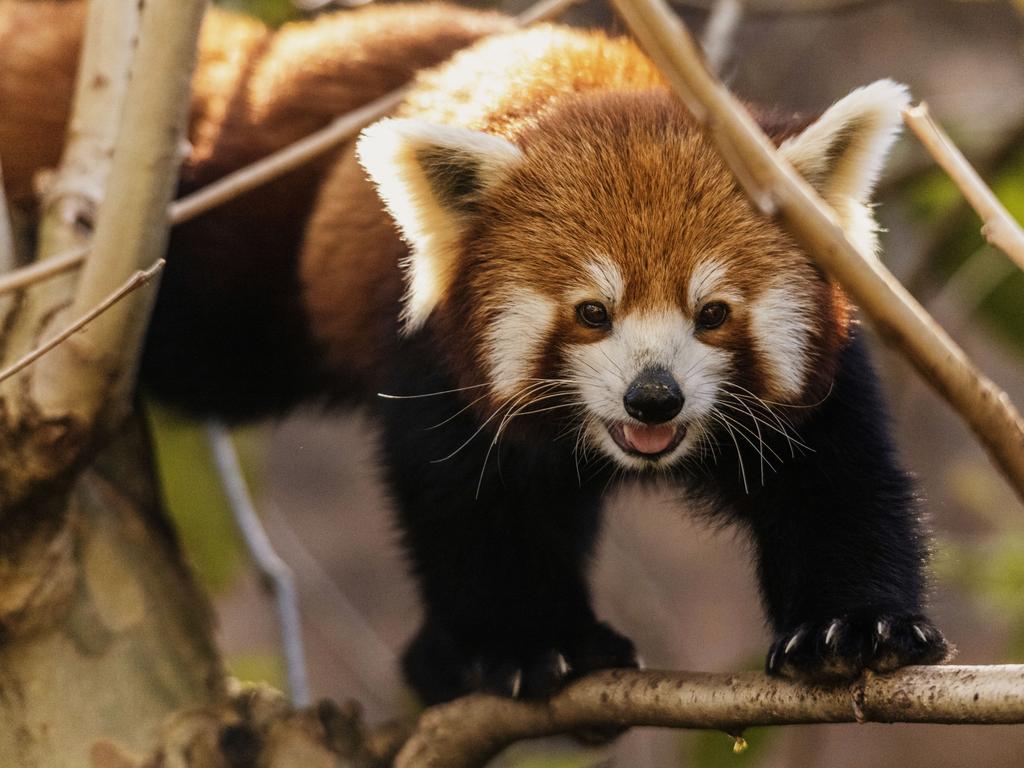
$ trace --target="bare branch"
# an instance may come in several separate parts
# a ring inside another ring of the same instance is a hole
[[[915,299],[877,259],[863,257],[844,234],[831,210],[810,186],[776,153],[774,146],[735,97],[707,71],[699,51],[682,22],[662,0],[613,0],[615,7],[689,109],[706,128],[723,157],[756,206],[766,213],[779,211],[791,233],[802,243],[812,257],[839,281],[886,339],[899,348],[923,377],[960,413],[1020,496],[1024,499],[1024,421],[1005,393],[984,376]]]
[[[406,95],[406,88],[400,88],[336,119],[328,126],[240,170],[230,174],[171,204],[168,215],[172,225],[188,221],[253,189],[267,183],[323,154],[354,135],[361,129],[394,109]]]
[[[571,685],[547,701],[526,702],[481,695],[470,696],[426,710],[395,761],[396,768],[476,768],[519,739],[592,729],[634,726],[716,729],[736,735],[751,726],[821,723],[877,722],[989,724],[1000,723],[1024,723],[1024,665],[984,666],[910,667],[886,676],[867,675],[851,686],[813,687],[752,672],[729,674],[616,670],[592,674]]]
[[[983,221],[982,233],[990,244],[1007,254],[1020,268],[1024,270],[1024,231],[970,164],[945,132],[932,118],[924,102],[903,112],[904,120],[938,164],[948,175]]]
[[[134,291],[147,283],[163,269],[165,261],[161,259],[148,269],[137,271],[123,284],[88,312],[49,340],[23,356],[0,372],[0,383],[16,374],[58,346]]]
[[[227,496],[234,520],[256,568],[270,586],[277,608],[291,704],[299,707],[309,706],[311,702],[306,666],[298,599],[293,571],[275,550],[257,513],[230,433],[224,423],[218,420],[207,421],[206,430],[222,486]]]
[[[84,245],[47,259],[13,271],[7,274],[0,275],[0,295],[19,290],[79,267],[91,250],[90,246]]]

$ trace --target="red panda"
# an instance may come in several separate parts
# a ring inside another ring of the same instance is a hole
[[[662,477],[750,535],[772,638],[766,671],[822,682],[945,658],[948,644],[924,614],[926,545],[912,483],[894,455],[883,400],[848,300],[778,223],[754,211],[706,138],[645,56],[628,40],[552,25],[514,32],[503,17],[432,5],[366,9],[270,33],[248,21],[217,14],[204,29],[183,191],[206,183],[415,76],[410,94],[394,116],[367,128],[355,145],[175,231],[142,365],[143,386],[194,412],[250,418],[313,400],[369,405],[383,424],[382,462],[426,618],[402,659],[407,680],[427,703],[477,690],[540,697],[594,668],[637,666],[634,644],[593,614],[585,572],[600,528],[601,496],[614,481]],[[905,87],[885,80],[850,93],[814,120],[752,110],[784,155],[819,190],[862,251],[877,248],[869,197],[907,100]],[[0,109],[0,148],[29,147],[27,114],[13,124]],[[66,79],[72,38],[48,32],[52,53]],[[17,191],[33,167],[54,160],[53,146],[7,180]],[[0,97],[11,100],[20,86],[0,60]]]

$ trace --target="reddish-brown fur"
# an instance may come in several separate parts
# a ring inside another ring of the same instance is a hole
[[[321,397],[396,390],[413,396],[381,401],[382,464],[424,603],[424,624],[402,659],[407,679],[428,703],[479,690],[540,697],[590,670],[638,663],[632,643],[596,618],[584,573],[599,531],[600,499],[620,469],[664,469],[715,512],[748,528],[774,639],[766,669],[819,682],[942,659],[949,647],[922,611],[924,541],[911,483],[896,461],[877,384],[845,298],[777,224],[754,212],[707,140],[635,45],[600,34],[549,26],[489,38],[419,77],[397,120],[368,128],[358,150],[381,192],[373,189],[348,147],[175,230],[142,366],[143,383],[197,411],[248,417]],[[487,34],[509,30],[509,19],[437,5],[372,8],[273,31],[242,17],[212,12],[203,31],[182,190],[191,190],[299,138]],[[7,163],[9,191],[24,199],[36,169],[57,162],[82,19],[80,3],[0,2],[0,155]],[[867,252],[875,242],[864,204],[907,94],[899,85],[882,83],[812,125],[790,144],[820,183],[839,178],[833,198]],[[498,445],[508,421],[524,414],[505,387],[539,400],[576,399],[525,413],[535,423]],[[565,405],[587,411],[577,433],[618,464],[593,461],[558,439],[576,425]],[[758,115],[767,132],[780,142],[807,125],[784,117]],[[405,341],[398,334],[405,259],[416,268],[405,311],[413,331]],[[781,410],[776,437],[761,434],[779,399],[814,407]],[[729,321],[693,323],[694,316],[727,300]],[[588,322],[587,304],[610,295],[605,321]],[[484,385],[486,421],[466,408]],[[706,437],[711,460],[682,440]],[[382,197],[413,247],[400,240]]]
[[[844,297],[815,269],[782,228],[754,213],[717,155],[650,62],[631,42],[596,33],[547,26],[486,40],[422,76],[399,114],[441,124],[455,125],[505,136],[526,150],[526,161],[483,203],[485,226],[474,231],[449,300],[438,308],[437,320],[444,333],[479,342],[496,311],[495,287],[518,283],[557,296],[595,246],[613,256],[630,287],[621,311],[681,304],[697,254],[720,253],[729,259],[733,280],[750,297],[756,296],[768,275],[789,276],[795,289],[814,292],[813,305],[820,307],[813,368],[818,375],[804,394],[817,400],[831,378],[834,353],[844,337],[849,312]],[[394,335],[396,303],[403,289],[397,262],[405,251],[353,156],[345,156],[324,185],[301,258],[307,306],[331,364],[373,378],[373,368]],[[464,385],[477,384],[482,370],[481,347],[460,342],[450,350]],[[740,316],[708,341],[734,349],[751,349],[747,318]],[[779,142],[805,125],[806,121],[765,114],[762,122]],[[553,336],[562,341],[584,340],[588,332],[576,323],[569,304]],[[376,297],[371,301],[338,301],[340,297]],[[757,373],[756,360],[750,360],[746,370]]]
[[[754,295],[766,273],[785,274],[817,294],[819,363],[827,363],[844,334],[848,311],[842,294],[824,280],[781,229],[753,213],[716,155],[669,92],[656,68],[630,41],[544,25],[533,30],[497,36],[422,76],[399,114],[499,134],[527,148],[527,160],[513,176],[519,192],[508,200],[495,193],[486,202],[488,227],[468,255],[476,268],[458,270],[465,283],[439,308],[438,322],[449,330],[481,331],[493,314],[493,286],[516,280],[555,292],[596,241],[614,255],[631,288],[624,305],[672,305],[683,296],[695,252],[729,252],[739,286]],[[480,36],[510,28],[509,19],[439,5],[376,7],[287,26],[276,32],[242,16],[212,11],[203,27],[189,133],[194,148],[182,171],[182,191],[192,190],[310,133],[335,117],[404,83],[417,70],[436,63]],[[370,384],[393,342],[402,283],[399,262],[406,250],[350,149],[308,166],[176,231],[174,242],[191,256],[189,270],[178,275],[200,304],[222,302],[225,295],[273,287],[281,270],[295,267],[279,254],[295,249],[308,218],[301,258],[305,309],[331,369]],[[0,144],[9,192],[21,199],[28,193],[33,172],[57,162],[71,90],[83,13],[81,3],[15,2],[0,15]],[[479,378],[480,348],[459,344],[453,359],[465,378]],[[710,341],[724,346],[749,348],[743,316]],[[796,122],[767,116],[763,122],[780,139],[796,130]],[[585,335],[568,314],[558,322],[564,339]],[[569,151],[589,143],[604,150],[581,155]],[[814,365],[824,382],[832,375],[828,365]],[[538,269],[535,253],[551,255]],[[672,259],[650,258],[664,250]]]
[[[437,64],[481,36],[514,27],[509,17],[436,3],[365,8],[286,25],[277,32],[246,16],[211,9],[201,32],[188,136],[194,148],[181,169],[180,193],[190,192],[323,127],[333,119],[406,83],[419,70]],[[256,375],[265,368],[297,366],[301,357],[288,357],[290,334],[302,334],[303,312],[298,307],[296,255],[319,188],[342,148],[174,230],[162,297],[174,293],[173,304],[159,303],[151,335],[165,352],[145,359],[143,372],[156,390],[176,400],[176,393],[162,391],[162,379],[195,377],[177,386],[192,393],[218,389],[211,380],[223,368],[225,378]],[[0,4],[0,154],[8,194],[19,206],[33,204],[32,179],[42,169],[56,166],[64,139],[84,21],[84,3],[43,1]],[[369,194],[360,208],[342,212],[348,222],[367,220],[385,231],[380,244],[393,240],[379,205]],[[370,277],[371,287],[361,295],[390,297],[387,281],[376,279],[361,250],[349,265],[349,275]],[[398,255],[384,248],[373,267],[395,262]],[[284,354],[267,349],[266,338],[280,339]],[[219,407],[212,400],[199,408]],[[295,395],[282,391],[282,402]],[[358,192],[369,191],[357,180]]]
[[[487,34],[511,28],[513,22],[502,15],[457,9],[437,2],[413,6],[383,6],[325,16],[311,22],[295,22],[275,31],[246,16],[214,10],[207,15],[201,35],[189,130],[193,150],[182,170],[183,188],[203,185],[303,137],[341,115],[402,85],[418,70],[439,63],[456,50]],[[0,6],[0,150],[7,192],[20,202],[31,195],[33,174],[58,163],[68,117],[85,15],[84,2],[14,2]],[[295,208],[289,202],[297,188],[318,182],[327,164],[321,163],[316,175],[262,190],[245,202],[249,219],[285,221]]]

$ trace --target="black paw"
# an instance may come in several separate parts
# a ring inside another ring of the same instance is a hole
[[[403,665],[406,679],[426,704],[439,703],[476,691],[515,698],[542,698],[550,696],[570,681],[589,672],[605,668],[638,667],[638,661],[633,643],[603,623],[595,623],[574,641],[519,653],[497,652],[486,650],[467,657],[457,652],[455,643],[435,626],[426,625],[404,654]]]
[[[604,623],[595,623],[580,639],[555,647],[517,656],[494,659],[485,655],[475,660],[469,682],[471,689],[514,698],[545,698],[556,692],[568,682],[596,670],[612,668],[637,668],[638,660],[633,643]]]
[[[810,682],[825,683],[856,679],[866,668],[882,674],[907,665],[939,663],[949,657],[951,649],[940,631],[924,616],[897,614],[864,614],[843,616],[820,622],[806,622],[777,637],[770,650],[766,662],[766,670],[769,675],[782,676]]]

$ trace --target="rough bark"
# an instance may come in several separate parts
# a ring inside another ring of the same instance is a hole
[[[0,765],[16,768],[79,768],[90,764],[90,751],[99,739],[112,740],[131,750],[149,751],[166,716],[179,709],[210,705],[225,699],[224,674],[212,637],[210,605],[192,580],[173,535],[162,519],[144,435],[131,425],[73,482],[58,484],[6,513],[0,540],[0,750]]]
[[[144,301],[130,311],[117,314],[87,350],[72,344],[45,378],[32,369],[0,386],[0,765],[18,768],[78,768],[91,764],[95,746],[107,739],[129,750],[150,751],[168,714],[227,701],[224,674],[213,640],[209,606],[194,582],[161,512],[145,438],[127,417],[129,389],[112,385],[130,379],[146,319]],[[52,282],[28,297],[19,296],[3,327],[4,359],[9,362],[44,339],[63,306],[77,303],[90,309],[106,280],[121,283],[125,261],[151,262],[161,255],[166,228],[163,220],[175,178],[192,55],[203,1],[143,4],[142,47],[132,80],[134,91],[152,90],[160,95],[133,105],[118,131],[136,136],[134,142],[120,142],[111,167],[111,186],[123,196],[107,195],[100,208],[99,227],[107,245],[95,249],[74,293],[71,280]],[[77,222],[64,219],[52,230],[57,241],[78,240]],[[120,67],[129,59],[134,35],[118,36]],[[112,45],[104,34],[92,34],[92,46]],[[108,142],[91,159],[101,163],[113,145]],[[118,0],[99,0],[107,11],[117,11]],[[106,118],[117,128],[119,113],[112,107]],[[102,97],[105,87],[92,87],[93,97]],[[117,414],[100,422],[100,414]]]

